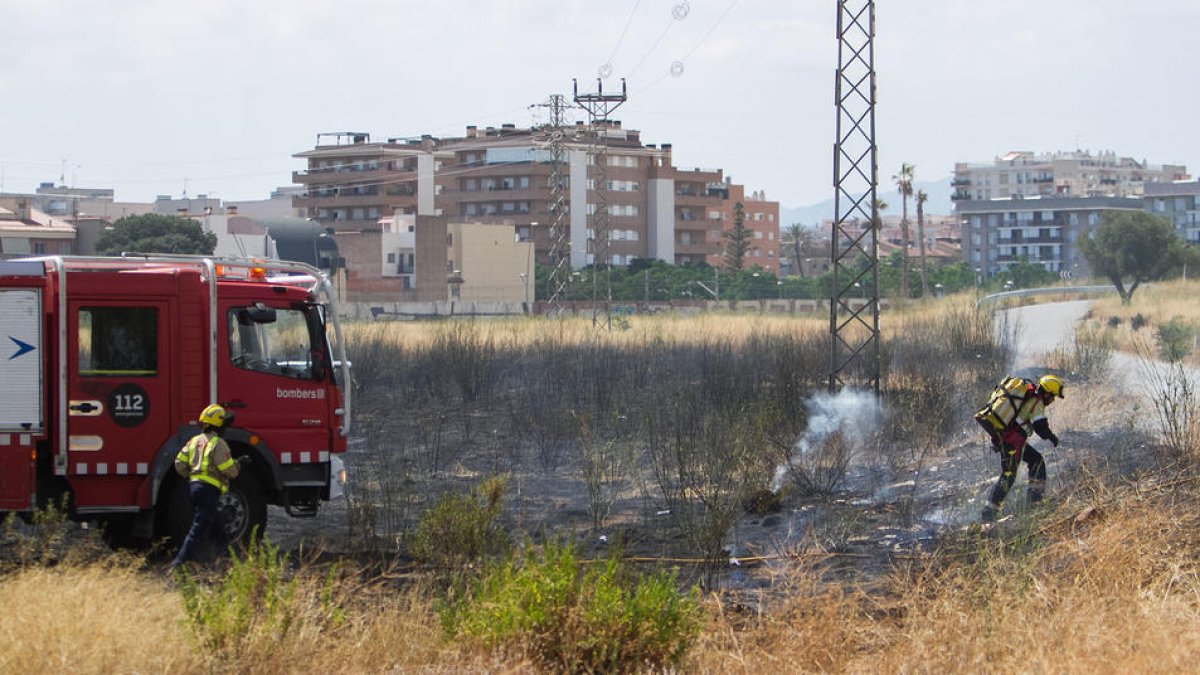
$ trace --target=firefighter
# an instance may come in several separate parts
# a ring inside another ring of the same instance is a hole
[[[215,539],[222,549],[226,544],[225,526],[218,506],[221,495],[227,492],[229,481],[237,477],[240,463],[248,462],[250,457],[242,456],[236,461],[232,458],[228,444],[222,437],[233,419],[235,414],[214,403],[203,410],[199,418],[203,431],[189,440],[176,456],[174,466],[178,474],[189,481],[189,499],[193,508],[193,520],[189,531],[172,565],[172,569],[195,557],[196,549],[206,538]]]
[[[997,387],[987,405],[976,413],[975,417],[988,435],[994,451],[1000,454],[1001,473],[982,512],[982,519],[986,522],[993,521],[1012,485],[1022,460],[1027,466],[1029,481],[1027,496],[1031,503],[1040,501],[1043,497],[1047,478],[1044,458],[1028,441],[1030,430],[1057,447],[1060,440],[1050,428],[1045,415],[1045,408],[1057,398],[1063,398],[1064,383],[1057,375],[1046,374],[1036,381],[1019,378],[1007,378]]]

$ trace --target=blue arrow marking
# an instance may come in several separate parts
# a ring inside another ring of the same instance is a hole
[[[13,360],[35,349],[35,347],[16,338],[9,335],[9,339],[17,345],[18,349],[8,360]]]

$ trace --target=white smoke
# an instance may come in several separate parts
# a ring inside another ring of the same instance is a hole
[[[793,445],[788,461],[777,466],[771,487],[773,492],[777,492],[782,488],[784,480],[793,463],[808,453],[821,447],[828,437],[836,431],[841,433],[847,442],[856,447],[861,446],[867,438],[878,431],[885,417],[881,405],[872,392],[846,388],[833,395],[823,391],[814,395],[804,403],[808,414],[808,425],[806,431]]]

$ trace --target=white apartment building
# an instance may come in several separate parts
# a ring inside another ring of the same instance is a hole
[[[1146,184],[1170,182],[1187,179],[1186,167],[1182,165],[1154,165],[1128,157],[1121,157],[1112,152],[1101,152],[1094,155],[1087,151],[1060,152],[1041,154],[1025,151],[1012,151],[987,163],[956,163],[952,185],[955,189],[952,198],[955,202],[1032,197],[1135,197],[1144,194]]]

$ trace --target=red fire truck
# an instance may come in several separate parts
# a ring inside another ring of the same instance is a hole
[[[209,403],[219,403],[237,416],[226,436],[234,455],[252,458],[221,501],[231,539],[244,539],[265,527],[267,504],[281,505],[293,517],[313,516],[344,477],[339,454],[345,451],[350,419],[350,395],[338,385],[350,381],[330,280],[316,268],[298,263],[177,256],[123,256],[118,258],[48,257],[0,261],[0,511],[26,512],[65,499],[72,518],[104,522],[108,531],[122,537],[183,536],[191,517],[186,487],[172,469],[175,453],[199,430],[195,417]],[[332,355],[326,323],[332,324],[338,358]]]

